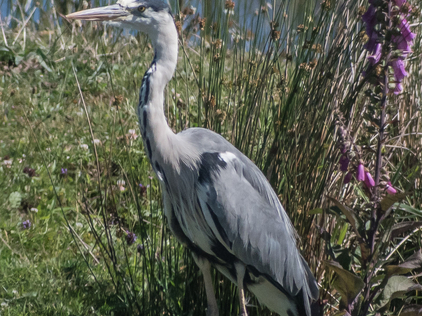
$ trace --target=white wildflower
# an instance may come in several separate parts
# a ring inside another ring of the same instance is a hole
[[[97,145],[101,144],[101,141],[99,139],[95,139],[94,138],[93,143]]]
[[[88,150],[89,148],[87,144],[81,144],[80,147],[85,150]]]
[[[4,160],[3,163],[7,168],[11,168],[11,167],[13,160],[11,159],[6,159],[8,160]]]
[[[123,180],[118,180],[117,182],[117,186],[118,186],[120,191],[124,191],[125,189],[125,181]]]
[[[30,211],[37,213],[38,213],[38,209],[36,208],[31,208]]]
[[[136,130],[134,129],[129,129],[128,133],[127,135],[129,139],[131,139],[136,140],[138,136],[136,133]]]

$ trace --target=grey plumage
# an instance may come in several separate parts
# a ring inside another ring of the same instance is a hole
[[[155,56],[142,81],[137,110],[141,132],[146,152],[162,187],[165,213],[171,230],[178,240],[193,251],[194,258],[204,275],[208,304],[207,315],[218,316],[218,306],[213,292],[210,268],[210,262],[239,287],[240,315],[246,315],[244,292],[245,285],[260,301],[281,315],[311,315],[310,303],[318,298],[318,287],[312,274],[297,248],[294,228],[272,188],[260,170],[244,155],[221,136],[207,129],[192,128],[175,135],[166,123],[163,106],[165,86],[172,76],[177,62],[177,34],[171,14],[167,5],[159,1],[120,0],[116,5],[73,13],[68,18],[92,20],[112,20],[113,25],[137,29],[148,34],[155,48]]]

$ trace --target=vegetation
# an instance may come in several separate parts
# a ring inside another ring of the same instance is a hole
[[[419,315],[419,286],[422,203],[421,172],[421,30],[420,3],[408,0],[409,11],[404,12],[414,34],[412,52],[405,55],[407,76],[400,81],[404,90],[396,95],[392,90],[398,83],[391,63],[403,55],[390,35],[398,36],[397,1],[370,1],[378,13],[375,31],[383,51],[373,64],[366,58],[376,52],[367,47],[369,22],[362,17],[370,5],[365,1],[326,1],[302,1],[295,6],[288,2],[252,3],[245,1],[197,4],[171,1],[180,37],[179,63],[174,77],[167,88],[165,106],[169,124],[176,132],[194,126],[203,126],[220,133],[255,162],[271,182],[297,230],[302,251],[321,287],[321,303],[325,314],[373,315],[378,314]],[[206,305],[202,278],[189,253],[171,236],[163,216],[160,191],[142,146],[135,111],[141,79],[153,57],[153,51],[146,36],[115,29],[94,23],[67,22],[59,15],[86,8],[89,3],[10,1],[2,4],[0,55],[0,253],[0,315],[84,315],[88,314],[203,315]],[[236,287],[215,271],[215,284],[221,315],[238,314]],[[252,296],[248,308],[250,315],[271,315]],[[374,176],[374,186],[368,179],[367,173]]]

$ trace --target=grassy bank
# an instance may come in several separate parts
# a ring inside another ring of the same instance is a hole
[[[67,23],[58,14],[76,10],[71,2],[42,6],[32,2],[26,7],[11,1],[7,17],[2,15],[3,26],[0,47],[0,188],[0,310],[2,315],[84,315],[88,314],[203,315],[206,304],[202,278],[189,253],[175,241],[168,230],[163,216],[160,190],[142,146],[135,112],[141,80],[153,57],[153,50],[144,34],[132,34],[93,23]],[[231,7],[204,5],[197,13],[187,5],[180,8],[173,3],[175,19],[181,27],[178,68],[166,91],[165,107],[169,124],[175,132],[194,126],[203,126],[220,133],[255,162],[271,182],[298,232],[301,250],[321,285],[321,297],[326,303],[326,313],[332,315],[339,310],[341,292],[335,289],[335,275],[321,261],[334,258],[358,276],[363,272],[360,249],[353,246],[357,239],[350,220],[327,196],[332,197],[352,207],[361,206],[363,215],[369,200],[365,187],[356,181],[343,186],[344,174],[338,171],[339,150],[337,133],[341,122],[350,130],[357,144],[366,150],[365,157],[372,157],[376,147],[376,122],[367,114],[369,98],[365,91],[371,86],[362,76],[367,57],[361,32],[364,28],[359,11],[364,2],[320,4],[308,2],[296,9],[280,3],[257,4],[252,10],[246,2]],[[405,92],[389,99],[389,142],[385,144],[386,169],[394,186],[407,194],[404,207],[396,207],[391,225],[420,220],[422,200],[420,182],[421,140],[420,102],[422,87],[420,64],[422,51],[419,34],[407,65],[410,75],[405,81]],[[398,233],[381,249],[394,265],[400,263],[420,248],[420,232],[416,224],[412,229]],[[216,273],[215,284],[221,315],[238,314],[237,290],[229,281]],[[249,315],[271,315],[251,297]],[[388,310],[398,312],[405,301],[396,299]],[[407,301],[418,303],[418,296],[412,292]],[[421,34],[420,24],[413,29]]]

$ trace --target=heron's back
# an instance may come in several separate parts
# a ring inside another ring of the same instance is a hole
[[[170,224],[174,234],[190,248],[214,263],[219,270],[234,282],[236,281],[235,261],[240,261],[248,267],[244,283],[258,298],[264,304],[281,315],[310,315],[310,301],[318,297],[318,288],[310,270],[296,247],[295,232],[287,215],[281,205],[275,193],[262,173],[251,161],[220,135],[205,129],[193,128],[177,134],[179,148],[182,154],[184,144],[195,147],[198,156],[188,166],[182,163],[179,172],[170,169],[165,171],[167,180],[163,181],[163,189],[167,216],[174,220]]]

